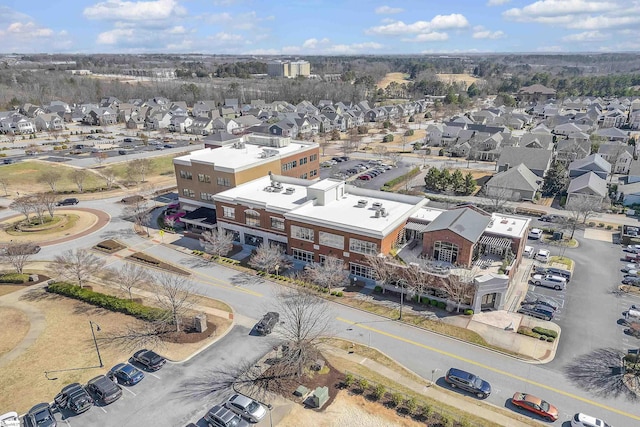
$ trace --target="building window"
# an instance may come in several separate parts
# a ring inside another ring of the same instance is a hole
[[[271,228],[273,229],[280,230],[284,230],[285,228],[285,223],[284,219],[275,217],[271,217]]]
[[[303,227],[292,225],[291,228],[291,237],[294,238],[311,242],[314,242],[314,230],[310,228]]]
[[[305,164],[307,164],[308,160],[307,156],[299,159],[299,163],[301,166]]]
[[[193,198],[195,197],[195,192],[192,190],[186,188],[184,189],[183,190],[183,196],[185,196]]]
[[[235,219],[235,208],[223,206],[223,217],[233,219]]]
[[[299,178],[303,179],[307,179],[308,175],[309,174],[305,173],[299,176],[301,177]]]
[[[180,177],[184,179],[188,179],[191,180],[192,178],[192,173],[188,171],[181,170],[180,173]]]
[[[310,177],[313,177],[318,175],[318,173],[316,169],[312,170],[310,172]]]
[[[352,252],[368,255],[374,255],[378,253],[377,249],[377,245],[375,243],[353,238],[350,239],[349,250]]]
[[[209,193],[203,192],[201,192],[200,195],[200,199],[206,201],[212,201],[214,195]]]
[[[374,276],[371,267],[355,263],[349,263],[350,267],[350,273],[351,275],[370,279],[373,279]]]
[[[310,155],[309,160],[312,161],[316,161],[317,159],[317,154],[312,154],[314,155]]]
[[[459,251],[458,246],[452,243],[448,242],[440,241],[436,241],[434,245],[434,250],[433,255],[434,259],[454,264],[457,262],[458,252]]]
[[[260,216],[258,212],[251,210],[246,210],[245,213],[245,221],[246,225],[252,226],[255,227],[260,227]]]
[[[229,178],[217,177],[217,185],[222,186],[230,187],[231,185],[230,180]]]
[[[294,160],[294,161],[289,162],[282,165],[282,171],[287,171],[297,167],[297,161]]]
[[[203,182],[210,183],[211,181],[211,177],[208,175],[202,174],[198,174],[198,178],[199,182]]]
[[[342,250],[344,249],[344,237],[341,235],[334,234],[326,232],[320,231],[319,234],[319,241],[320,245],[326,246]]]
[[[292,249],[293,258],[297,260],[305,262],[310,263],[314,261],[314,254],[315,253],[293,248],[295,249]]]

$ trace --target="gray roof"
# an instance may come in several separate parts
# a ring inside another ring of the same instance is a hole
[[[503,166],[507,164],[512,165],[517,165],[521,163],[525,164],[530,170],[543,170],[547,169],[550,163],[553,152],[552,150],[518,147],[505,147],[502,151],[498,163],[499,166]]]
[[[425,230],[425,233],[434,231],[445,230],[449,230],[459,235],[469,241],[475,243],[484,232],[487,226],[491,220],[490,216],[484,215],[470,208],[464,207],[443,212],[431,222]]]
[[[598,154],[592,154],[584,158],[576,160],[572,162],[569,166],[568,170],[580,170],[585,169],[591,165],[595,165],[598,170],[609,173],[611,172],[611,164],[608,162]]]
[[[593,172],[589,172],[572,179],[569,185],[567,192],[570,193],[585,193],[581,190],[590,189],[594,193],[604,198],[607,194],[607,189],[606,180],[601,178]]]
[[[541,180],[522,163],[514,167],[493,176],[485,185],[489,187],[502,187],[516,190],[537,191],[539,187],[539,180]]]

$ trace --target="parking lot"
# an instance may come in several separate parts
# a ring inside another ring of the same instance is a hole
[[[406,174],[412,166],[399,161],[397,165],[391,165],[391,162],[384,160],[366,160],[353,158],[349,158],[349,160],[337,162],[326,168],[327,163],[323,162],[326,165],[320,169],[320,178],[323,179],[331,177],[348,180],[350,184],[365,188],[378,190],[387,182],[397,177]],[[360,176],[368,173],[376,168],[384,171],[368,179],[359,179]],[[385,169],[383,165],[389,165]]]
[[[145,377],[141,382],[133,386],[122,385],[123,394],[121,398],[106,406],[97,403],[88,411],[79,415],[73,414],[66,410],[62,412],[56,411],[55,416],[59,426],[99,427],[110,426],[182,426],[193,423],[201,427],[208,426],[203,417],[211,407],[225,401],[232,392],[225,395],[215,396],[202,387],[202,379],[208,375],[210,369],[233,365],[242,360],[255,360],[271,349],[278,341],[277,337],[250,335],[250,329],[244,326],[237,325],[224,338],[184,363],[168,363],[160,370],[153,372],[143,370]],[[269,420],[266,416],[260,423],[254,425],[258,427],[269,425]],[[101,372],[95,375],[104,374],[112,367],[108,366]],[[61,389],[67,384],[60,384]]]

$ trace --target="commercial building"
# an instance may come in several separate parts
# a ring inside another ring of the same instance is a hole
[[[275,61],[267,64],[267,72],[270,77],[281,77],[294,78],[300,76],[309,77],[311,73],[310,62],[299,60],[297,61]]]

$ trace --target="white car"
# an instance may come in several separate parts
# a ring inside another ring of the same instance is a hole
[[[621,271],[626,273],[631,271],[634,270],[638,270],[638,265],[633,263],[629,263],[624,266]]]
[[[523,257],[524,256],[528,258],[532,258],[534,254],[534,248],[530,246],[525,246],[523,253]]]
[[[558,276],[550,275],[535,274],[531,279],[535,286],[542,286],[552,288],[556,290],[561,290],[565,289],[566,285],[566,279],[562,277]]]
[[[541,238],[543,233],[541,229],[537,228],[534,228],[529,231],[528,238],[536,240]]]
[[[581,413],[577,413],[571,420],[571,427],[610,427],[612,426],[600,419]]]
[[[9,412],[2,415],[0,415],[0,427],[20,427],[21,423],[20,424],[20,419],[17,413],[15,412]]]
[[[547,263],[550,259],[551,255],[549,250],[541,249],[536,253],[535,258],[536,260]]]
[[[225,407],[249,421],[256,423],[260,421],[266,414],[266,410],[264,406],[250,398],[240,394],[235,394],[225,403]]]

